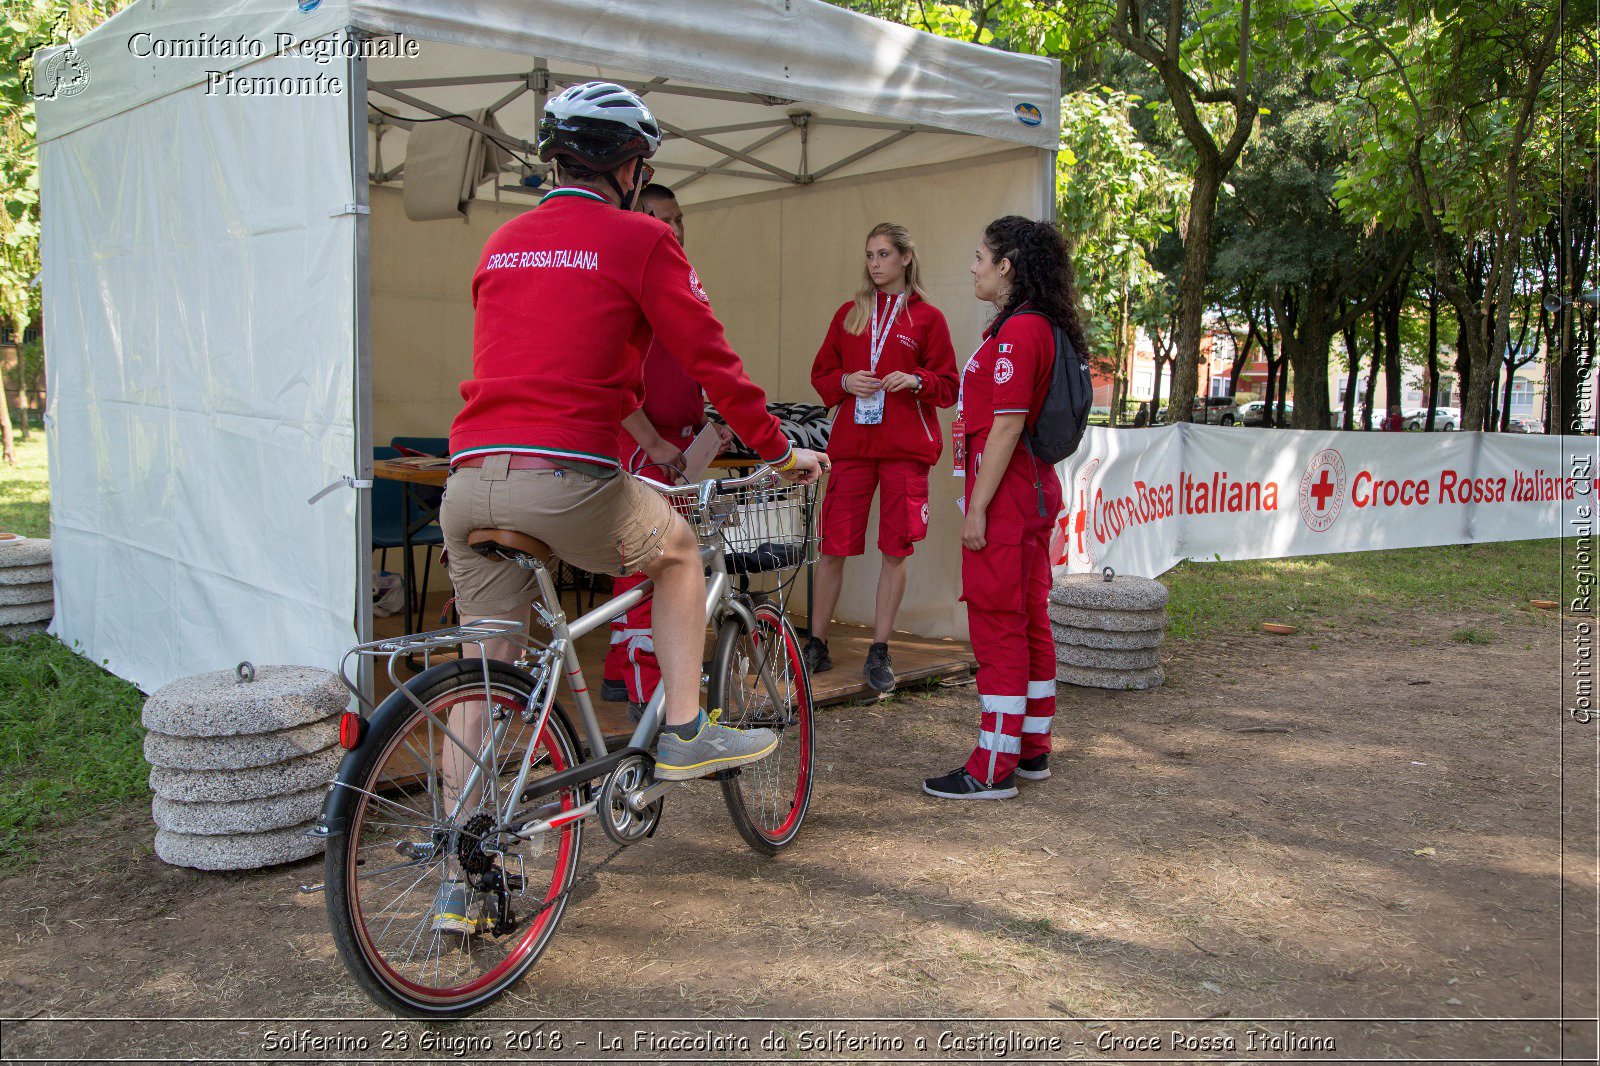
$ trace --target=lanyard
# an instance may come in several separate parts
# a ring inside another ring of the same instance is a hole
[[[964,388],[968,369],[990,339],[986,338],[964,362],[958,382],[958,398],[956,408],[957,419],[960,419],[964,411]]]
[[[877,366],[892,329],[894,323],[907,297],[907,291],[903,290],[895,299],[886,320],[880,323],[879,302],[874,295],[873,315],[871,323],[870,371],[875,374]]]

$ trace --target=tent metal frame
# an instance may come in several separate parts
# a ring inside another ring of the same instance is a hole
[[[823,118],[801,108],[779,117],[689,130],[661,121],[664,139],[682,139],[713,151],[720,157],[710,164],[696,165],[656,161],[655,169],[687,175],[673,187],[677,191],[709,175],[795,185],[809,185],[882,150],[917,132],[968,137],[964,131],[950,130],[924,124],[858,119]],[[484,109],[489,117],[530,92],[535,94],[536,113],[542,112],[550,93],[592,79],[590,75],[553,71],[541,57],[525,72],[369,81],[368,92],[466,127],[526,153],[537,153],[537,145],[413,95],[405,90],[447,87],[506,84],[513,88]],[[615,78],[615,83],[643,95],[654,93],[773,107],[799,105],[798,101],[764,94],[675,84],[665,77],[643,81]],[[886,135],[866,147],[813,171],[810,162],[810,134],[817,127],[878,130]],[[392,181],[403,173],[404,162],[387,171],[382,169],[381,142],[384,125],[395,125],[409,129],[417,118],[396,118],[371,110],[367,120],[377,128],[376,168],[370,175],[374,182]],[[754,153],[795,132],[800,139],[800,164],[794,171],[759,159]],[[716,139],[730,134],[759,131],[764,135],[740,148]]]

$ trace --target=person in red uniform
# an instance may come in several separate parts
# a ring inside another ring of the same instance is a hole
[[[654,774],[661,780],[686,780],[767,757],[777,744],[770,730],[732,730],[708,719],[698,706],[706,588],[697,537],[662,496],[619,470],[618,427],[640,404],[642,354],[652,336],[659,339],[706,390],[741,438],[787,480],[813,483],[826,469],[826,456],[791,447],[711,311],[707,297],[669,226],[631,208],[652,174],[645,160],[660,146],[661,130],[638,96],[613,83],[591,82],[570,87],[549,101],[540,129],[539,157],[554,162],[557,187],[534,208],[502,225],[487,241],[471,286],[475,315],[472,377],[459,388],[464,402],[450,433],[451,467],[441,517],[462,624],[486,618],[527,620],[537,587],[531,570],[473,553],[466,538],[476,528],[513,528],[544,541],[557,556],[581,569],[621,576],[642,570],[655,582],[656,646],[665,686]],[[475,933],[484,929],[483,908],[449,861],[433,910],[436,931]],[[470,772],[471,757],[447,743],[441,769],[447,798],[467,816],[476,811],[481,795],[456,804]],[[471,746],[483,736],[487,715],[481,702],[452,709],[450,730]],[[507,641],[490,641],[486,653],[502,660],[516,657]]]
[[[707,423],[702,389],[658,339],[653,338],[642,361],[643,407],[623,420],[623,433],[617,446],[625,469],[664,483],[675,483],[683,468],[684,452]],[[637,722],[661,678],[652,631],[652,599],[648,599],[611,623],[611,642],[603,671],[602,698],[611,702],[627,701],[630,718]],[[671,189],[652,183],[641,192],[639,209],[669,225],[681,246],[685,238],[683,214]],[[614,579],[613,595],[621,595],[647,580],[642,573]]]
[[[1087,352],[1069,254],[1061,236],[1053,224],[1009,215],[988,225],[972,266],[975,296],[996,306],[998,314],[962,371],[954,436],[956,472],[964,478],[962,545],[962,597],[968,609],[970,639],[978,667],[976,687],[982,705],[978,742],[963,767],[923,782],[925,793],[953,799],[1004,799],[1017,795],[1016,778],[1047,779],[1055,701],[1055,656],[1047,607],[1051,581],[1048,539],[1063,502],[1056,470],[1033,456],[1024,434],[1036,420],[1052,380],[1055,357],[1053,325],[1061,326],[1079,352]]]
[[[845,559],[864,553],[866,529],[874,495],[879,495],[878,544],[882,557],[877,590],[873,640],[863,669],[868,685],[879,693],[893,690],[895,682],[888,644],[906,584],[907,560],[928,531],[928,477],[942,450],[942,432],[936,411],[954,404],[956,389],[954,354],[946,320],[923,293],[915,245],[905,227],[881,222],[867,235],[864,279],[856,296],[837,310],[812,367],[812,385],[827,406],[837,408],[828,445],[833,465],[820,516],[821,544],[805,655],[812,674],[832,669],[827,634],[843,583]]]

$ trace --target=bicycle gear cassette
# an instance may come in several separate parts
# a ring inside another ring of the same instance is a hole
[[[633,755],[622,761],[602,782],[597,804],[597,814],[601,827],[610,839],[620,845],[628,845],[653,835],[661,816],[664,799],[659,799],[642,811],[636,811],[629,801],[630,797],[653,784],[653,759],[643,755]]]

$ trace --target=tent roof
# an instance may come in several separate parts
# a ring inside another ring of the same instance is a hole
[[[206,79],[208,70],[236,69],[257,61],[248,43],[235,56],[217,55],[219,42],[245,40],[269,56],[286,40],[309,40],[351,25],[372,34],[402,34],[419,44],[416,57],[375,58],[368,64],[369,102],[406,119],[490,109],[514,148],[526,149],[545,97],[570,82],[605,76],[644,90],[670,134],[657,158],[664,181],[682,189],[688,202],[993,152],[997,142],[1054,149],[1059,133],[1059,67],[1054,60],[1007,53],[919,32],[812,0],[699,0],[689,5],[651,0],[299,0],[302,11],[285,0],[141,0],[73,45],[88,75],[77,93],[39,100],[40,139],[50,139]],[[400,177],[406,126],[369,111],[369,119],[386,127],[380,156],[385,174]],[[208,38],[210,55],[143,55],[169,41],[168,50]],[[336,76],[342,68],[332,62],[322,69]]]

